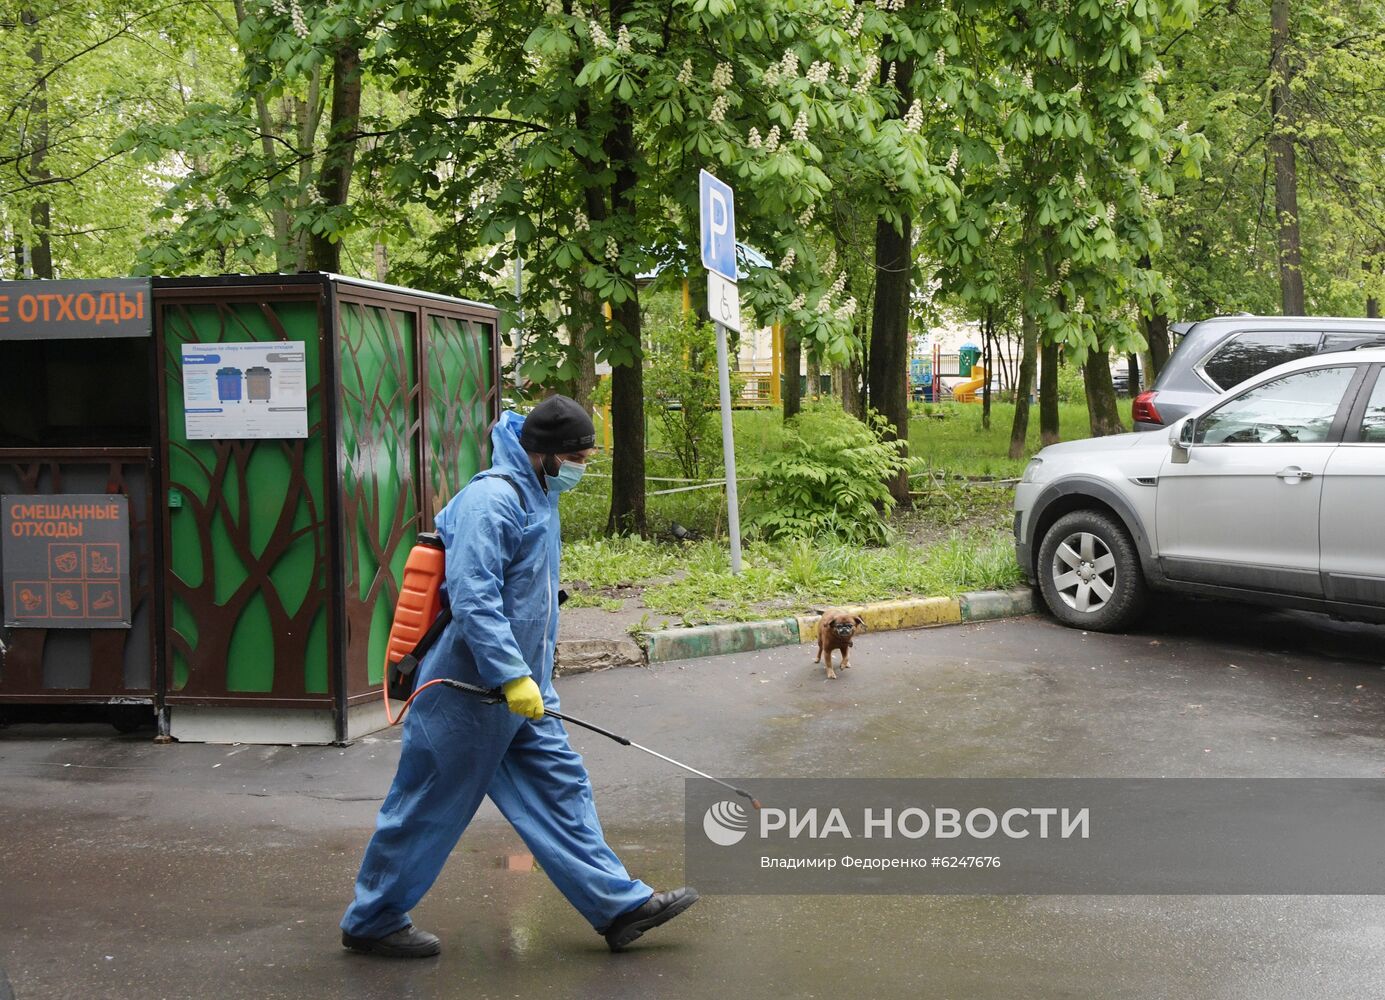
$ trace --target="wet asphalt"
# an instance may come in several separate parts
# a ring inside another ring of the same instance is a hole
[[[146,735],[115,737],[108,728],[22,725],[0,731],[0,1000],[47,998],[368,998],[633,997],[1240,998],[1385,997],[1385,897],[1203,897],[711,896],[622,955],[613,955],[526,858],[521,841],[487,803],[414,919],[445,940],[440,958],[406,963],[363,958],[341,951],[336,924],[398,754],[397,735],[385,732],[346,748],[153,746]],[[1297,614],[1179,602],[1166,605],[1130,636],[1086,635],[1038,618],[858,638],[851,671],[829,683],[803,646],[561,680],[563,708],[712,772],[737,777],[1385,776],[1385,630]],[[607,837],[633,873],[660,887],[683,883],[682,773],[639,753],[576,730],[572,742],[586,755]]]

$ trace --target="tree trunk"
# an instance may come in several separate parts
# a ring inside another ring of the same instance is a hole
[[[1168,361],[1171,351],[1168,316],[1156,311],[1155,315],[1142,320],[1149,353],[1150,366],[1145,382],[1150,387]]]
[[[295,132],[299,149],[308,152],[315,148],[322,115],[321,83],[322,69],[320,64],[314,68],[308,84],[307,99],[293,98]],[[302,230],[296,233],[290,227],[289,241],[296,271],[310,270],[310,236]],[[300,216],[307,212],[310,204],[309,193],[309,183],[312,177],[313,156],[305,155],[299,165],[298,180],[300,190],[296,210]]]
[[[1275,205],[1278,228],[1278,251],[1283,315],[1304,315],[1305,297],[1301,264],[1301,248],[1297,191],[1296,153],[1294,143],[1291,86],[1294,73],[1288,50],[1291,43],[1291,0],[1271,0],[1271,135],[1269,141],[1275,176]]]
[[[821,394],[821,367],[816,346],[811,346],[808,351],[807,368],[808,395],[813,399],[817,399]]]
[[[613,308],[613,322],[635,342],[633,364],[613,366],[611,378],[612,462],[612,494],[607,533],[614,535],[646,534],[645,475],[645,444],[643,398],[643,350],[639,347],[640,315],[637,296]]]
[[[1042,345],[1041,354],[1040,388],[1039,397],[1041,446],[1047,446],[1060,441],[1060,422],[1058,380],[1059,351],[1057,343],[1047,342]]]
[[[642,333],[638,289],[632,281],[631,298],[613,307],[614,335],[623,338],[631,356],[630,363],[613,367],[611,404],[613,461],[611,506],[607,528],[609,534],[646,534],[645,457]],[[626,104],[618,101],[613,108],[614,121],[603,147],[614,176],[611,187],[611,218],[623,221],[633,232],[636,219],[636,150],[632,109]],[[613,3],[611,7],[611,31],[613,35],[629,3]]]
[[[594,291],[587,288],[579,279],[573,282],[566,325],[569,336],[568,357],[577,370],[571,388],[571,395],[590,415],[592,411],[591,395],[597,383],[595,353],[595,345],[600,338],[595,334],[603,320],[600,304]]]
[[[1083,368],[1083,379],[1088,408],[1091,433],[1093,437],[1122,433],[1124,429],[1120,424],[1119,412],[1108,357],[1105,352],[1091,351]]]
[[[993,321],[991,309],[989,305],[982,325],[983,341],[983,365],[985,372],[985,380],[982,387],[982,425],[984,430],[989,430],[991,425],[991,385],[995,376],[992,358]]]
[[[844,411],[863,420],[865,415],[864,396],[862,390],[861,367],[859,361],[854,360],[846,365],[840,366],[836,369],[835,376],[840,386],[840,396]]]
[[[799,336],[788,323],[784,325],[784,356],[783,417],[786,422],[800,412],[802,395],[800,370],[801,366],[801,342]]]
[[[1368,295],[1366,301],[1366,318],[1380,318],[1380,303],[1378,298],[1373,295]]]
[[[332,80],[332,98],[328,138],[317,181],[318,192],[328,209],[347,205],[355,157],[361,95],[361,77],[360,54],[353,40],[348,40],[337,49],[333,57]],[[309,241],[313,267],[319,271],[339,272],[341,268],[341,244],[326,233],[314,233]]]
[[[868,378],[868,405],[886,416],[896,439],[908,442],[908,403],[904,388],[907,378],[908,354],[908,315],[912,243],[910,218],[904,214],[900,233],[884,219],[877,221],[875,249],[876,290],[872,320]],[[890,480],[890,493],[900,505],[908,505],[909,499],[907,473],[901,472]]]
[[[49,134],[47,79],[42,77],[34,88],[29,110],[29,118],[32,141],[28,170],[30,183],[39,194],[39,199],[32,203],[30,209],[30,233],[28,262],[32,277],[48,279],[54,278],[51,243],[51,204],[46,195],[48,186],[45,182],[51,179],[52,174],[47,165]],[[29,50],[29,56],[37,73],[42,74],[43,49],[41,40],[36,40]],[[21,21],[31,30],[37,30],[38,19],[31,10],[21,12]]]
[[[1039,334],[1037,322],[1029,307],[1026,294],[1032,283],[1032,264],[1026,255],[1021,259],[1020,270],[1022,295],[1021,304],[1021,352],[1018,375],[1015,385],[1015,408],[1008,456],[1012,459],[1019,459],[1027,454],[1027,436],[1030,408],[1030,399],[1034,386]]]
[[[290,245],[290,218],[289,205],[282,203],[276,203],[271,213],[274,236],[276,269],[280,273],[291,271],[295,263],[293,251]],[[267,164],[273,170],[277,168],[278,160],[275,142],[278,133],[263,89],[256,89],[252,98],[261,135],[261,150]],[[221,19],[223,25],[234,39],[238,35],[237,26],[245,24],[246,16],[244,0],[235,0],[233,7],[237,24],[232,25]]]
[[[909,357],[908,325],[912,266],[912,219],[903,200],[896,206],[900,215],[899,230],[884,219],[877,219],[875,246],[875,284],[868,365],[868,405],[886,417],[896,439],[905,443],[901,453],[907,456],[909,425],[907,386]],[[912,100],[912,61],[904,60],[881,66],[882,79],[888,80],[891,67],[895,72],[894,112],[902,112]],[[892,477],[888,484],[891,494],[900,506],[911,505],[907,469]]]

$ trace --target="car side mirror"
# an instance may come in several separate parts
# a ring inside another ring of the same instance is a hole
[[[1196,420],[1191,417],[1185,417],[1170,428],[1168,440],[1173,452],[1172,460],[1178,464],[1186,463],[1189,458],[1189,452],[1193,446],[1196,429]]]

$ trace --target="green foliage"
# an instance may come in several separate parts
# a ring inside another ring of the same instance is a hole
[[[649,416],[659,423],[664,443],[672,449],[680,471],[686,478],[699,478],[715,460],[712,450],[719,440],[719,387],[714,326],[698,323],[695,316],[689,315],[667,325],[655,326],[650,330],[651,345],[645,377],[645,408]],[[733,398],[739,393],[743,379],[733,371],[731,390]]]
[[[883,544],[887,533],[882,513],[894,506],[885,481],[906,467],[899,444],[887,439],[888,423],[875,412],[866,424],[845,413],[834,401],[826,400],[808,405],[783,428],[776,448],[755,464],[746,463],[757,480],[755,492],[757,510],[748,518],[768,539],[835,537],[854,543]]]
[[[1086,393],[1082,367],[1064,357],[1058,368],[1058,398],[1061,403],[1071,404],[1084,402],[1086,398]]]

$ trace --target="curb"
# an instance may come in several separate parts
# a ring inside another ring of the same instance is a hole
[[[721,624],[653,632],[645,635],[648,663],[665,662],[812,642],[816,642],[816,631],[821,615],[809,615],[764,621]],[[885,631],[930,627],[1027,615],[1035,611],[1032,591],[1027,587],[1007,591],[966,592],[955,599],[939,597],[891,601],[844,607],[864,620],[868,631]],[[644,665],[641,661],[625,665]]]

